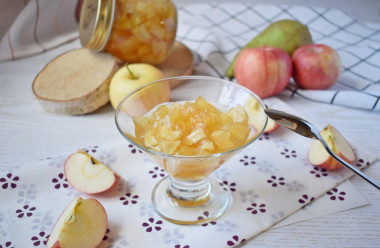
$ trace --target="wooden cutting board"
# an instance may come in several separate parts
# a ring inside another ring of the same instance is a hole
[[[108,93],[110,81],[113,75],[119,67],[119,61],[108,53],[97,53],[85,48],[80,48],[66,52],[55,58],[46,65],[37,76],[34,81],[32,86],[34,95],[44,109],[50,112],[73,115],[86,114],[94,111],[109,102],[109,93]]]
[[[191,75],[193,71],[193,57],[192,53],[187,46],[180,42],[176,41],[170,54],[166,60],[162,63],[156,66],[164,73],[165,77],[185,76]],[[171,88],[176,87],[182,83],[177,82],[172,84],[171,83]]]

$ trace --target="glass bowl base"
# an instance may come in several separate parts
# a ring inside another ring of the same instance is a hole
[[[168,192],[168,188],[171,182],[170,176],[167,176],[157,183],[152,193],[152,202],[156,211],[161,217],[170,222],[177,224],[188,225],[195,224],[199,224],[215,220],[228,210],[232,203],[232,196],[228,188],[222,186],[218,180],[212,177],[209,177],[210,189],[211,192],[208,197],[195,201],[189,201],[176,199]]]

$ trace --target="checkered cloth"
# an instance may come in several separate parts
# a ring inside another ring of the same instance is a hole
[[[337,50],[342,62],[342,73],[337,83],[328,90],[301,90],[292,81],[280,95],[301,98],[311,101],[369,110],[380,110],[380,23],[373,23],[361,22],[349,15],[339,10],[297,6],[261,5],[250,3],[235,3],[231,2],[187,4],[178,5],[179,24],[177,38],[191,48],[196,55],[195,64],[195,73],[201,75],[209,75],[223,78],[229,63],[242,47],[271,23],[283,19],[295,19],[308,26],[315,43],[323,43]],[[76,0],[59,1],[55,0],[30,0],[22,10],[14,10],[15,17],[10,18],[10,8],[4,5],[4,0],[0,0],[0,21],[3,30],[5,24],[10,24],[9,30],[0,33],[3,37],[0,44],[0,61],[20,58],[42,52],[78,37],[77,24],[75,20]],[[14,0],[14,5],[21,0]]]
[[[228,64],[242,47],[271,23],[278,20],[287,19],[295,19],[308,26],[313,38],[314,43],[323,43],[337,50],[342,62],[342,71],[338,82],[328,90],[301,90],[293,82],[280,94],[292,97],[300,97],[311,101],[369,110],[380,110],[380,23],[364,23],[339,10],[296,6],[261,5],[244,3],[230,3],[188,4],[179,6],[179,27],[177,37],[194,50],[197,54],[196,73],[223,77]]]

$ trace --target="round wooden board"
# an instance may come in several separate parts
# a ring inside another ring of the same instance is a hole
[[[193,70],[193,57],[192,53],[187,46],[180,42],[176,41],[170,54],[168,58],[162,63],[156,66],[158,68],[164,73],[165,77],[186,76],[192,74]],[[177,87],[181,82],[178,82],[171,85],[173,89],[173,87]]]
[[[41,105],[46,111],[63,114],[78,115],[92,112],[109,102],[109,85],[113,75],[119,67],[118,60],[106,53],[97,53],[86,48],[79,48],[64,53],[50,61],[41,71],[36,77],[32,86],[34,95]]]

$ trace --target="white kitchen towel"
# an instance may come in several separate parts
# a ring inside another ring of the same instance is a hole
[[[78,38],[78,26],[77,11],[79,11],[78,4],[79,0],[0,0],[0,61],[16,59],[37,54],[53,48],[64,43],[72,40]]]
[[[350,170],[343,168],[337,171],[328,171],[312,166],[306,158],[311,141],[284,128],[280,128],[272,133],[261,136],[258,140],[226,162],[213,174],[219,180],[222,186],[231,191],[233,198],[232,208],[218,219],[201,225],[186,226],[169,223],[155,213],[151,203],[151,193],[154,185],[166,175],[164,171],[141,151],[120,136],[120,140],[107,144],[97,144],[83,149],[109,166],[121,176],[119,183],[109,192],[93,196],[82,194],[69,185],[65,177],[63,168],[66,157],[48,157],[17,168],[0,168],[0,246],[7,247],[43,247],[56,221],[69,202],[79,195],[85,198],[94,197],[104,205],[109,219],[107,232],[99,247],[163,247],[174,248],[232,247],[241,244],[283,220],[283,225],[309,218],[331,213],[331,210],[340,210],[366,203],[354,188],[337,186],[353,174]],[[376,156],[356,142],[350,140],[358,157],[352,164],[361,169],[373,164]],[[267,103],[274,108],[295,112],[280,100],[274,99]],[[207,212],[199,213],[199,218],[207,217]],[[296,212],[292,219],[285,218]],[[73,146],[73,153],[79,148]]]

